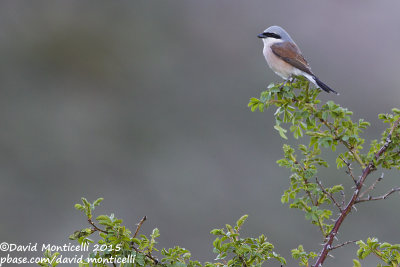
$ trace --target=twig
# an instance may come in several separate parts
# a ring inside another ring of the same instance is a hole
[[[355,240],[351,241],[348,241],[338,245],[331,247],[330,250],[333,250],[344,246],[349,244],[357,242],[359,240]]]
[[[138,253],[140,253],[152,260],[157,266],[159,263],[160,262],[149,253],[145,253],[142,251],[138,249],[134,246],[134,242],[132,240],[131,245],[131,247]],[[133,237],[134,238],[136,237],[143,223],[146,221],[147,217],[148,216],[144,216],[137,225],[137,227]]]
[[[369,187],[363,192],[359,195],[360,200],[364,195],[372,190],[376,187],[377,183],[381,181],[383,179],[384,175],[384,173],[382,173],[380,177]]]
[[[133,237],[134,238],[136,237],[141,227],[144,222],[145,220],[146,222],[147,216],[144,216],[137,225],[137,227]]]
[[[356,187],[350,200],[346,206],[342,211],[339,216],[336,220],[334,225],[327,237],[327,240],[324,245],[318,257],[314,266],[319,267],[323,264],[330,250],[335,237],[336,236],[341,225],[346,217],[351,211],[360,194],[360,191],[365,181],[368,176],[375,168],[373,159],[363,170],[362,174],[356,183]],[[396,120],[392,126],[384,144],[376,154],[375,153],[374,160],[379,159],[382,154],[386,151],[392,141],[391,138],[395,128],[399,125],[400,121],[400,119]]]
[[[92,218],[88,218],[88,222],[94,227],[94,230],[102,232],[108,234],[108,232],[101,229],[97,227],[91,219]]]
[[[316,176],[316,181],[319,186],[325,195],[327,195],[333,202],[338,208],[340,212],[342,212],[342,208],[341,207],[336,201],[332,194],[327,192],[325,188],[323,187],[321,183]]]
[[[348,170],[346,172],[353,180],[356,185],[357,181],[354,176],[352,172],[351,163],[348,162],[343,158],[339,155],[339,157],[346,165]]]
[[[381,196],[377,197],[373,197],[369,196],[366,198],[356,200],[355,203],[359,203],[369,201],[381,200],[385,199],[390,195],[396,192],[400,192],[400,187],[397,187],[392,189],[385,194]]]

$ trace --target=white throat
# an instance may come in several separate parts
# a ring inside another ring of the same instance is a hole
[[[269,37],[270,38],[264,38],[262,39],[264,44],[264,48],[267,47],[269,48],[271,45],[282,42],[284,41],[282,39],[278,39]]]

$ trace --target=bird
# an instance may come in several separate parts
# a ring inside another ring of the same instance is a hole
[[[315,85],[328,93],[332,92],[339,96],[339,93],[332,89],[324,83],[312,72],[310,67],[297,45],[286,31],[282,28],[278,26],[272,26],[256,36],[262,39],[264,44],[263,53],[266,60],[270,68],[278,75],[287,81],[294,76],[303,76]]]

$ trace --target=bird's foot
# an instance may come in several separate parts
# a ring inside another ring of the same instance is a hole
[[[291,75],[292,76],[290,76],[284,81],[280,87],[281,90],[285,85],[287,85],[289,82],[290,84],[290,85],[294,82],[295,78],[295,77]]]

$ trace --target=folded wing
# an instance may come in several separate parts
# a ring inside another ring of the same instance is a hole
[[[313,76],[314,76],[308,63],[302,55],[300,50],[299,49],[294,43],[288,42],[282,42],[271,45],[271,49],[274,54],[289,64],[300,70]]]

